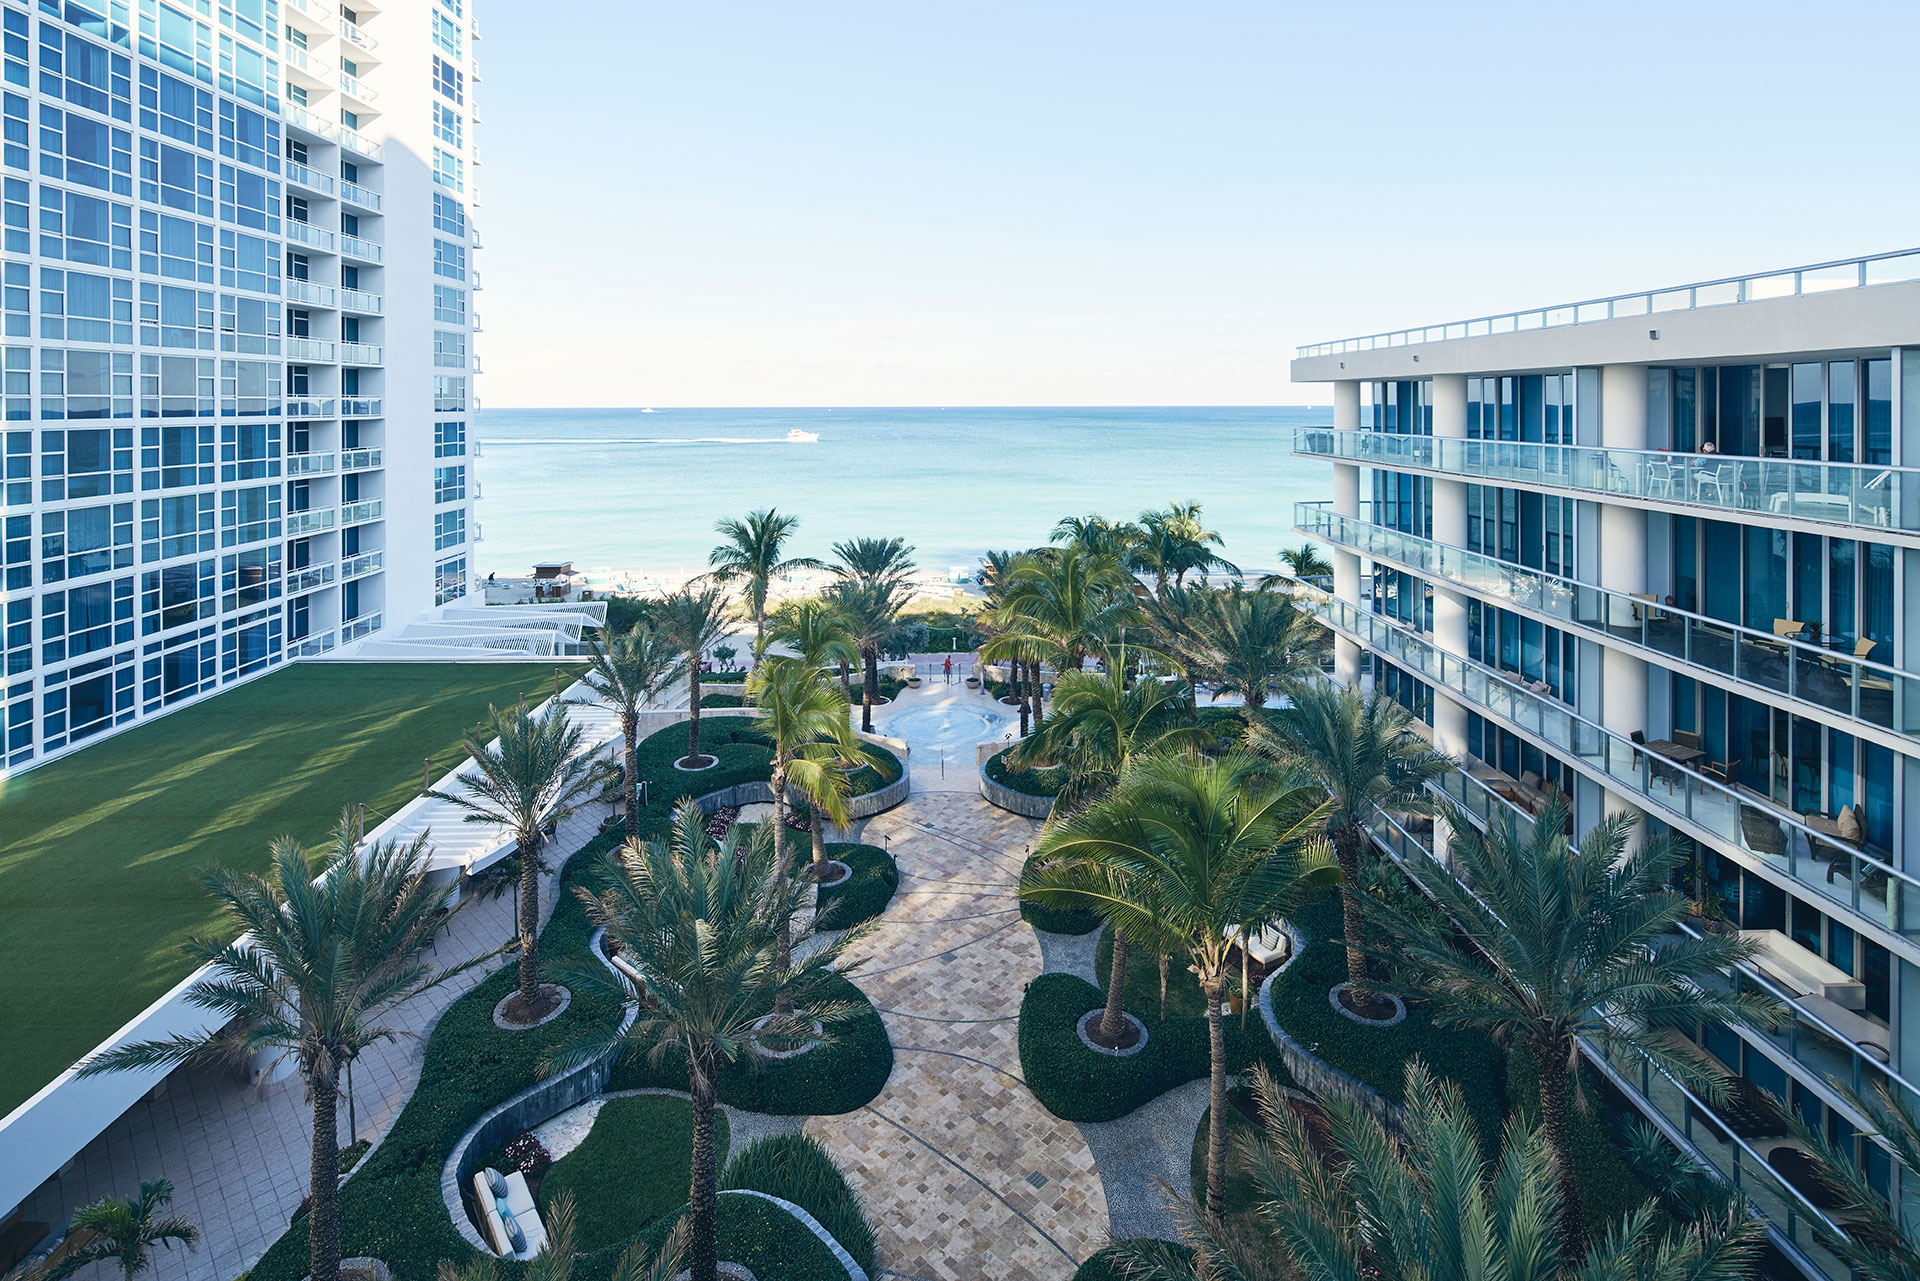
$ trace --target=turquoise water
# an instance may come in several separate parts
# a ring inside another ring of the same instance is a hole
[[[483,411],[476,426],[485,454],[474,463],[483,491],[477,510],[484,537],[475,550],[479,572],[525,573],[535,560],[571,560],[577,568],[665,571],[704,565],[717,520],[769,505],[801,516],[794,554],[827,556],[831,543],[846,537],[900,535],[912,543],[925,570],[975,564],[984,550],[1043,543],[1060,516],[1093,512],[1126,519],[1174,500],[1202,502],[1206,521],[1227,539],[1226,554],[1245,568],[1271,568],[1279,548],[1302,540],[1291,528],[1293,502],[1331,496],[1328,466],[1289,455],[1292,427],[1332,425],[1330,408],[969,409],[662,409],[500,409]],[[816,443],[789,443],[785,435],[793,428],[820,435]]]

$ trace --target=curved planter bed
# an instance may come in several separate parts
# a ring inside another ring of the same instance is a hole
[[[1282,926],[1292,943],[1287,961],[1269,973],[1261,985],[1257,997],[1262,1020],[1287,1069],[1302,1088],[1317,1096],[1342,1098],[1377,1120],[1392,1133],[1403,1132],[1404,1114],[1402,1106],[1381,1092],[1312,1053],[1293,1038],[1278,1021],[1273,1008],[1272,989],[1275,980],[1297,961],[1306,949],[1306,939],[1291,923],[1283,922]]]

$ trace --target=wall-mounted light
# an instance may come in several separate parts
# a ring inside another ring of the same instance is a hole
[[[1658,340],[1660,336],[1658,329],[1649,329],[1648,334],[1649,340]]]
[[[1417,364],[1421,358],[1417,355],[1414,355],[1412,360]]]

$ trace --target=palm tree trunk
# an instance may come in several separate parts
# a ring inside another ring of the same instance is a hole
[[[338,1281],[340,1253],[338,1205],[339,1158],[337,1128],[338,1091],[331,1064],[318,1064],[311,1080],[313,1112],[308,1226],[310,1281]]]
[[[523,1012],[530,1012],[536,1000],[540,984],[538,943],[539,855],[540,838],[536,828],[531,836],[523,836],[520,846],[521,868],[520,919],[518,924],[521,944],[518,979],[518,997]]]
[[[690,1089],[693,1118],[692,1151],[689,1201],[688,1255],[691,1267],[691,1281],[717,1281],[717,1178],[714,1117],[715,1101],[711,1052],[702,1050],[699,1062],[690,1067]]]
[[[1030,734],[1030,711],[1025,678],[1025,665],[1021,660],[1009,659],[1008,663],[1010,690],[1012,696],[1018,704],[1020,719],[1020,734],[1023,739]]]
[[[777,864],[783,877],[786,869],[785,848],[785,828],[788,805],[786,782],[788,762],[783,758],[777,760],[770,779],[770,786],[773,796]]]
[[[639,782],[637,772],[637,714],[622,717],[624,744],[623,766],[627,793],[626,806],[625,835],[628,840],[638,840],[640,832],[638,812],[639,804]]]
[[[814,805],[810,811],[810,831],[813,869],[816,883],[827,875],[828,863],[825,850],[824,825],[820,809]]]
[[[691,766],[700,764],[700,715],[701,687],[698,656],[696,655],[690,665],[689,670],[690,694],[691,698],[690,707],[687,764]]]
[[[1126,944],[1125,936],[1115,929],[1114,934],[1106,1003],[1099,1026],[1099,1040],[1110,1046],[1116,1046],[1121,1042],[1124,1025],[1123,1001],[1125,976]]]
[[[878,647],[874,646],[864,652],[864,672],[862,730],[869,733],[873,731],[872,710],[879,697],[879,690],[877,669],[878,661]]]
[[[1543,1124],[1549,1148],[1557,1170],[1560,1195],[1560,1255],[1570,1268],[1576,1268],[1586,1253],[1584,1214],[1571,1136],[1568,1069],[1572,1051],[1571,1043],[1550,1043],[1533,1046],[1537,1062]]]
[[[1210,1052],[1210,1101],[1205,1212],[1208,1220],[1217,1230],[1223,1221],[1226,1147],[1225,1111],[1227,1106],[1225,1033],[1221,1005],[1224,984],[1223,976],[1215,974],[1208,977],[1202,984],[1207,1006]]]
[[[1368,976],[1368,970],[1364,949],[1364,921],[1359,897],[1358,830],[1343,823],[1332,828],[1330,832],[1341,876],[1343,919],[1350,984],[1356,999],[1363,995]]]
[[[1033,708],[1032,722],[1033,730],[1037,733],[1041,724],[1043,712],[1042,664],[1036,659],[1028,664],[1029,692]]]
[[[1170,954],[1163,950],[1158,957],[1159,983],[1159,1022],[1164,1023],[1166,1019],[1167,999],[1167,992],[1170,964]]]
[[[843,695],[851,704],[851,678],[850,665],[844,661],[839,661],[838,666]]]

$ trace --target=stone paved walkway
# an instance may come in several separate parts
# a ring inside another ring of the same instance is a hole
[[[1038,824],[987,806],[977,795],[971,758],[956,772],[950,755],[947,778],[914,759],[915,794],[907,803],[869,821],[860,839],[889,847],[902,873],[899,890],[874,932],[854,950],[863,963],[854,978],[882,1012],[896,1051],[895,1070],[886,1088],[870,1105],[848,1116],[813,1118],[806,1127],[827,1145],[871,1208],[882,1274],[925,1281],[983,1278],[1062,1280],[1107,1240],[1106,1199],[1092,1155],[1075,1126],[1048,1115],[1023,1085],[1017,1051],[1017,1012],[1023,986],[1042,971],[1037,938],[1018,913],[1014,887]],[[903,710],[968,696],[931,688],[903,696]]]

